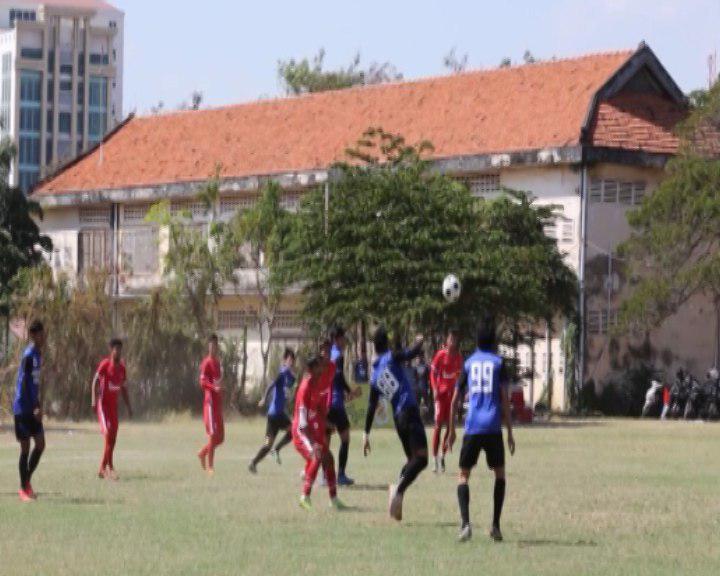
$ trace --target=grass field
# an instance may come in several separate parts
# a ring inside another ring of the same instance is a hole
[[[509,465],[508,492],[503,524],[506,542],[493,545],[485,535],[491,508],[491,477],[483,470],[472,479],[472,507],[477,538],[465,546],[455,543],[458,519],[455,495],[456,454],[445,477],[426,472],[406,495],[405,522],[399,526],[386,518],[386,483],[395,479],[402,459],[399,445],[391,430],[374,433],[374,452],[368,460],[361,458],[359,433],[355,435],[349,470],[360,484],[341,493],[351,511],[340,513],[329,510],[326,490],[316,486],[313,511],[307,514],[298,507],[300,460],[289,446],[282,467],[267,459],[256,478],[247,474],[246,463],[263,435],[264,421],[228,422],[226,443],[218,452],[214,479],[202,474],[194,454],[204,438],[201,422],[169,422],[163,425],[123,424],[115,462],[122,479],[117,484],[94,477],[102,444],[94,426],[49,426],[48,449],[34,482],[41,500],[26,506],[17,501],[16,444],[7,426],[0,434],[0,576],[167,575],[308,574],[317,575],[570,574],[718,574],[720,553],[720,425],[619,421],[569,422],[517,430],[518,452]]]

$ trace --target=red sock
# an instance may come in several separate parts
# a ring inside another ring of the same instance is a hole
[[[318,459],[314,457],[308,461],[305,468],[305,478],[304,482],[303,493],[305,496],[309,496],[311,494],[312,488],[317,476],[321,463]]]
[[[432,447],[433,449],[433,456],[437,458],[439,448],[440,440],[441,429],[441,425],[436,424],[433,431]]]

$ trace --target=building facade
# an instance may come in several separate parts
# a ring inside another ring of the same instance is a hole
[[[662,179],[665,164],[678,149],[673,127],[687,114],[685,97],[648,46],[641,45],[638,50],[585,56],[506,69],[462,73],[457,75],[258,102],[211,110],[129,119],[106,138],[101,150],[91,151],[39,186],[35,195],[45,209],[43,228],[56,245],[50,265],[73,275],[98,266],[110,270],[116,279],[113,295],[119,300],[140,297],[162,280],[163,231],[144,220],[151,203],[168,199],[173,209],[191,213],[194,225],[202,225],[207,216],[195,199],[199,187],[220,167],[220,199],[216,211],[223,219],[254,204],[262,184],[272,179],[284,187],[286,207],[293,209],[304,190],[329,182],[329,168],[371,125],[402,135],[410,142],[428,140],[434,144],[433,169],[463,181],[478,198],[491,198],[507,188],[531,192],[537,203],[557,206],[557,221],[545,231],[556,241],[568,264],[578,273],[582,296],[577,304],[582,316],[580,362],[584,379],[602,383],[623,367],[622,356],[632,349],[633,341],[614,337],[610,330],[627,283],[612,267],[617,246],[629,233],[624,214],[644,200]],[[550,323],[527,328],[530,335],[519,348],[519,360],[527,375],[524,382],[528,401],[550,403],[555,410],[567,409],[566,372],[569,368],[562,343],[567,321],[559,317]],[[669,320],[670,331],[651,335],[652,345],[658,352],[651,362],[704,366],[713,359],[712,344],[697,330],[686,344],[674,346],[678,331],[686,332],[697,310],[692,309]],[[258,334],[253,325],[257,303],[249,281],[221,300],[218,322],[221,331],[232,335],[247,328],[251,372],[259,365]],[[277,335],[281,344],[302,337],[300,292],[292,292],[284,301]],[[659,353],[671,347],[671,355]]]
[[[101,0],[0,0],[0,59],[2,67],[0,110],[0,127],[3,137],[9,137],[16,146],[17,154],[11,173],[11,183],[28,191],[54,170],[101,142],[106,133],[122,118],[123,56],[124,13]]]

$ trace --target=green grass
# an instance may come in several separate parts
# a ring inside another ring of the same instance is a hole
[[[204,439],[200,421],[177,421],[161,425],[121,424],[116,462],[121,482],[99,481],[95,476],[102,443],[95,426],[48,427],[48,448],[34,482],[41,500],[29,505],[20,504],[16,495],[17,446],[8,428],[0,434],[0,572],[1,576],[111,575],[330,575],[550,574],[554,575],[625,574],[716,574],[720,561],[720,425],[616,421],[584,422],[562,421],[553,426],[517,430],[518,452],[508,466],[508,495],[503,521],[506,543],[493,545],[484,534],[490,516],[492,480],[485,470],[478,469],[472,481],[472,511],[477,538],[465,546],[456,543],[458,516],[455,495],[456,454],[451,457],[448,473],[440,478],[427,471],[406,495],[405,522],[399,526],[386,518],[386,484],[395,479],[401,463],[400,446],[391,430],[374,433],[374,453],[366,461],[360,454],[360,433],[354,435],[349,469],[361,485],[341,494],[351,511],[340,513],[329,510],[326,490],[316,486],[313,511],[307,514],[298,507],[300,459],[289,446],[281,467],[266,459],[256,477],[248,475],[245,465],[263,437],[264,421],[229,421],[226,444],[218,450],[215,478],[203,476],[194,454]]]

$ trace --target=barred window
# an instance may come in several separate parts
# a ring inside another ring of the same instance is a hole
[[[194,219],[201,219],[207,217],[210,210],[204,202],[194,201],[190,201],[186,202],[172,202],[170,210],[173,216],[180,216],[188,214]]]
[[[255,319],[255,315],[251,312],[241,309],[236,310],[222,310],[218,312],[218,326],[219,330],[234,330],[241,329],[254,323]]]
[[[643,181],[620,181],[612,179],[592,179],[589,186],[589,199],[591,203],[619,204],[626,206],[636,206],[641,204],[646,194],[647,183]]]
[[[478,197],[483,197],[488,194],[497,193],[501,191],[500,179],[500,175],[496,173],[492,174],[485,174],[473,176],[466,176],[458,178],[458,181],[464,184],[473,196]]]
[[[292,212],[296,212],[299,207],[301,195],[299,192],[291,192],[283,195],[280,202],[281,207],[286,210]]]
[[[123,209],[123,222],[129,224],[134,224],[143,223],[149,211],[150,207],[147,203],[143,205],[135,205],[125,206]]]
[[[158,271],[159,267],[159,259],[158,230],[154,228],[137,228],[135,229],[123,230],[121,234],[121,258],[122,256],[121,268],[123,272],[131,274],[152,274]]]
[[[257,202],[259,196],[252,194],[254,195],[246,195],[221,199],[220,206],[220,212],[222,216],[231,216],[236,212],[253,208]]]
[[[111,210],[108,208],[84,208],[80,210],[80,224],[104,224],[109,225],[111,218]]]
[[[279,332],[296,331],[301,331],[304,327],[300,311],[296,310],[285,310],[283,311],[278,311],[275,316],[274,330]]]

